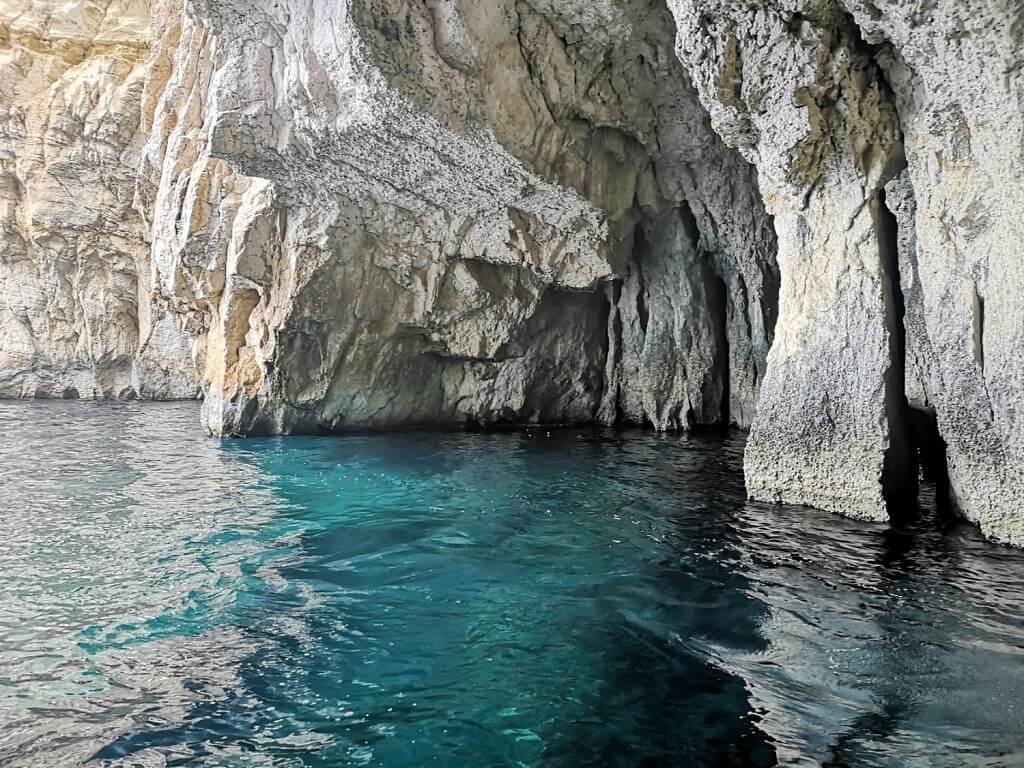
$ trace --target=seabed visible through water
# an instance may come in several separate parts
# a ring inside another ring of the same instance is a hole
[[[742,440],[736,437],[660,437],[645,432],[535,431],[493,434],[426,434],[216,441],[198,429],[198,404],[0,403],[0,766],[467,766],[1024,766],[1024,553],[990,544],[976,530],[924,512],[900,528],[851,522],[825,513],[746,502],[741,476]]]

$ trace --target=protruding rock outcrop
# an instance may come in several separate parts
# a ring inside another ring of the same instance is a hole
[[[898,452],[898,402],[902,397],[902,369],[896,355],[896,309],[886,268],[882,187],[899,170],[903,158],[899,120],[880,69],[849,17],[828,9],[812,17],[769,7],[754,11],[728,2],[677,1],[670,4],[679,23],[679,54],[688,63],[718,131],[758,166],[760,185],[779,238],[778,258],[782,277],[775,341],[746,455],[747,488],[757,498],[808,504],[867,519],[886,519],[883,479],[886,456]]]
[[[775,286],[773,233],[757,195],[752,169],[715,136],[674,54],[672,18],[659,3],[440,3],[417,8],[403,2],[188,3],[171,21],[163,39],[178,40],[153,120],[139,196],[153,227],[154,259],[167,297],[204,319],[205,424],[214,433],[317,431],[407,424],[623,422],[678,428],[728,419],[746,427],[752,418],[771,334]]]
[[[929,3],[817,2],[786,0],[749,5],[720,0],[669,0],[680,28],[678,51],[696,83],[717,131],[757,166],[764,199],[775,217],[782,275],[778,330],[747,454],[748,486],[755,497],[813,504],[856,516],[885,519],[884,485],[913,482],[897,460],[909,454],[904,439],[907,405],[934,410],[947,453],[952,495],[962,511],[996,539],[1023,544],[1021,399],[1024,395],[1024,270],[1020,268],[1024,174],[1021,105],[1024,94],[1024,9],[1014,0],[979,5],[948,0]],[[886,183],[895,219],[889,217],[882,194]]]

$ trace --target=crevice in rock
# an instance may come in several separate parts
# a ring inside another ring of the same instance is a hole
[[[720,384],[720,406],[716,425],[728,429],[731,418],[730,410],[731,384],[729,358],[728,319],[728,289],[714,262],[713,254],[708,248],[691,209],[687,201],[683,201],[680,211],[686,233],[696,249],[701,272],[701,281],[707,315],[713,340],[712,358],[714,367],[713,376],[717,378]],[[691,426],[694,419],[690,418]]]
[[[621,394],[620,370],[622,362],[623,332],[623,325],[619,304],[622,294],[622,280],[615,280],[608,286],[606,295],[609,301],[609,330],[607,355],[609,359],[606,367],[605,388],[614,387],[614,392],[606,392],[604,398],[613,404],[613,410],[605,418],[616,426],[623,421],[623,414]]]
[[[978,285],[974,285],[973,294],[972,331],[972,343],[975,359],[983,375],[985,370],[984,350],[985,300],[978,289]]]
[[[919,470],[919,480],[928,485],[934,487],[934,497],[935,511],[940,521],[957,516],[951,488],[947,457],[947,445],[940,432],[935,411],[930,408],[921,408],[911,407],[909,413],[913,444]],[[919,500],[923,507],[925,502],[923,498]]]
[[[717,375],[721,383],[721,398],[719,420],[721,427],[728,429],[731,420],[730,405],[731,392],[730,365],[730,353],[728,335],[728,295],[726,283],[716,271],[707,251],[701,249],[701,266],[708,313],[710,320],[716,352]]]
[[[701,249],[702,237],[694,215],[688,201],[684,199],[681,203],[679,210],[684,227],[684,231],[693,244],[694,248]]]
[[[649,321],[649,312],[646,299],[647,287],[644,278],[642,263],[646,255],[651,251],[643,230],[643,222],[637,224],[634,230],[634,244],[630,264],[630,268],[636,271],[638,289],[636,298],[637,308],[637,314],[642,332],[646,334]]]
[[[600,371],[600,385],[594,405],[591,421],[605,426],[616,426],[621,418],[620,395],[620,374],[622,351],[622,323],[619,305],[622,289],[622,279],[614,279],[605,283],[600,293],[603,300],[603,316],[606,330],[604,338],[603,365]]]
[[[884,454],[882,476],[883,491],[890,518],[896,520],[904,518],[916,508],[917,484],[917,460],[912,439],[910,408],[906,397],[905,380],[906,339],[904,320],[906,312],[899,271],[898,228],[897,219],[886,205],[885,193],[882,189],[875,200],[874,213],[881,268],[887,329],[889,333],[890,364],[885,377],[885,399],[890,443]]]
[[[767,344],[769,348],[774,344],[775,331],[779,315],[779,298],[781,286],[781,276],[777,260],[773,259],[762,264],[761,269],[763,277],[764,297],[762,304],[762,312]],[[768,219],[772,232],[776,231],[774,216],[768,215]]]

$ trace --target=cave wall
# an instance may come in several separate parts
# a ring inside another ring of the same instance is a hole
[[[689,62],[719,132],[757,164],[762,191],[779,237],[778,259],[782,278],[775,342],[746,456],[747,487],[754,496],[782,502],[804,503],[867,519],[887,519],[882,479],[886,455],[899,438],[894,432],[897,375],[895,313],[885,266],[881,191],[901,164],[903,151],[898,115],[886,91],[880,68],[859,36],[859,29],[841,12],[824,8],[813,18],[769,4],[752,11],[728,3],[678,2],[671,4],[680,24],[679,57]]]
[[[153,256],[165,295],[204,320],[205,423],[214,434],[332,430],[414,424],[632,422],[673,429],[728,420],[747,427],[752,419],[770,342],[775,291],[774,232],[759,199],[753,168],[719,140],[673,52],[674,28],[668,11],[657,2],[451,2],[420,6],[397,2],[188,3],[167,17],[168,76],[155,107],[140,187],[144,213],[153,224]]]
[[[778,327],[746,456],[747,487],[756,498],[810,504],[862,518],[886,519],[888,494],[911,482],[915,446],[908,443],[909,408],[933,411],[946,451],[952,495],[961,511],[995,539],[1024,544],[1020,411],[1022,392],[1022,231],[1024,8],[1017,0],[971,3],[953,1],[877,3],[864,0],[743,4],[722,0],[669,0],[680,29],[676,46],[721,137],[757,166],[762,195],[775,218],[782,278]]]
[[[1024,14],[1019,0],[898,2],[859,0],[430,0],[0,0],[0,397],[203,397],[203,425],[213,435],[339,431],[411,425],[598,423],[680,430],[722,423],[749,429],[746,481],[754,498],[812,505],[862,519],[884,520],[914,488],[923,422],[945,449],[951,496],[994,539],[1024,544],[1024,438],[1018,422],[1022,389],[1022,241]]]

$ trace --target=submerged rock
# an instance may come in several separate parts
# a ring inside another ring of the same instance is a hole
[[[1024,438],[1017,420],[1024,378],[1022,231],[1022,10],[1014,0],[973,8],[951,0],[880,5],[862,0],[734,2],[730,0],[429,0],[153,0],[8,1],[0,9],[0,397],[204,397],[203,423],[213,435],[312,432],[410,425],[601,422],[678,430],[719,423],[752,429],[745,459],[748,489],[756,498],[809,504],[859,518],[883,520],[914,486],[921,436],[913,409],[936,425],[927,439],[946,448],[950,489],[961,510],[994,538],[1024,544]]]

